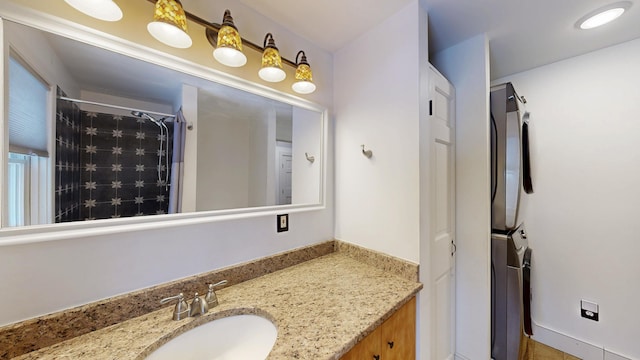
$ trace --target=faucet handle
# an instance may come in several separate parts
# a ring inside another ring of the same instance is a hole
[[[209,284],[208,287],[208,291],[205,297],[205,301],[209,304],[210,307],[214,307],[218,305],[219,303],[217,297],[213,288],[227,284],[228,282],[227,280],[223,280],[219,282],[214,284]]]
[[[180,320],[184,318],[189,316],[190,311],[189,306],[184,299],[184,293],[179,293],[178,295],[170,297],[165,298],[160,301],[161,305],[174,300],[178,300],[175,306],[173,314],[173,320]]]

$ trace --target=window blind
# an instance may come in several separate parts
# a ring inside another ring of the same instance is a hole
[[[9,63],[9,150],[14,153],[29,154],[35,154],[39,156],[48,156],[47,145],[47,111],[48,87],[16,58],[11,55]]]

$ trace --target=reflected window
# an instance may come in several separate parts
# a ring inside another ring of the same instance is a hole
[[[27,222],[29,209],[29,192],[26,190],[29,189],[29,156],[20,154],[9,153],[8,170],[8,226],[19,226],[23,225]]]
[[[47,122],[49,118],[48,109],[49,88],[42,78],[17,56],[11,54],[9,62],[9,140],[8,179],[7,183],[9,203],[7,216],[8,226],[16,226],[45,223],[49,222],[49,191],[50,187],[48,143],[47,139],[48,127]]]

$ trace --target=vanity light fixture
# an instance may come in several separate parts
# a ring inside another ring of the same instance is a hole
[[[119,21],[123,16],[122,10],[120,8],[113,0],[65,0],[66,3],[82,13],[97,19],[105,21]]]
[[[213,53],[214,58],[219,62],[224,65],[232,67],[240,67],[246,64],[247,60],[246,56],[242,53],[242,39],[234,22],[229,10],[227,9],[224,13],[223,22],[218,32],[217,36],[216,47]]]
[[[262,66],[258,73],[260,78],[269,82],[278,82],[282,81],[286,78],[286,74],[282,67],[282,60],[278,49],[275,45],[275,42],[271,33],[267,33],[264,40],[263,45]]]
[[[262,47],[241,37],[229,10],[225,10],[222,24],[211,23],[191,13],[185,11],[180,0],[146,0],[155,6],[153,21],[146,26],[152,36],[163,43],[176,48],[188,48],[192,46],[193,42],[187,31],[187,19],[204,27],[207,40],[214,46],[213,56],[219,63],[232,67],[240,67],[246,64],[247,58],[243,53],[243,43],[249,48],[262,52],[262,66],[258,74],[263,80],[271,82],[278,82],[286,79],[286,73],[281,65],[284,63],[296,69],[295,74],[295,81],[292,86],[293,91],[300,94],[310,94],[316,90],[316,86],[313,82],[311,69],[303,50],[298,52],[295,63],[281,56],[271,33],[267,33]],[[123,16],[122,9],[112,0],[64,0],[67,4],[91,17],[107,21],[119,21]],[[627,1],[622,3],[628,8],[631,4]]]
[[[308,94],[312,93],[316,90],[316,86],[313,82],[311,69],[305,54],[302,50],[297,53],[296,58],[296,64],[295,81],[291,88],[295,91],[300,94]],[[299,62],[298,60],[301,54],[302,56]]]
[[[576,24],[576,27],[586,30],[598,27],[608,23],[620,17],[625,11],[631,7],[632,3],[627,1],[622,1],[605,6],[597,9],[580,18]]]
[[[147,28],[150,34],[159,41],[169,46],[182,49],[191,47],[192,43],[192,39],[187,32],[187,25],[185,13],[180,0],[158,0],[155,5],[153,21],[148,24]]]

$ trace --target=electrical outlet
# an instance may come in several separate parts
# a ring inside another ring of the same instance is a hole
[[[289,227],[289,223],[288,214],[279,214],[281,215],[277,215],[277,232],[284,232],[288,231]]]
[[[590,301],[582,300],[581,301],[581,316],[584,318],[589,319],[595,321],[599,321],[599,308],[598,304]]]

